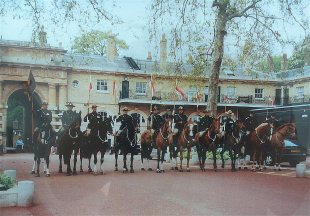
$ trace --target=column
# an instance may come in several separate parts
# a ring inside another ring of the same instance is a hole
[[[283,106],[284,102],[284,86],[281,86],[281,96],[280,105]]]
[[[3,103],[3,81],[0,81],[0,108],[2,108],[4,104]]]
[[[65,109],[65,105],[67,101],[67,85],[65,84],[59,84],[59,109]]]
[[[51,110],[55,110],[56,108],[56,85],[54,84],[50,84],[48,85],[49,87],[49,95],[48,99],[49,107]]]

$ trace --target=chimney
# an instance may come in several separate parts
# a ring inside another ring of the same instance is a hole
[[[160,42],[160,66],[162,70],[165,70],[166,69],[167,61],[167,41],[164,33],[162,36],[162,38]]]
[[[281,71],[287,71],[288,69],[288,63],[287,54],[283,54],[282,60],[281,63]]]
[[[109,37],[107,41],[107,60],[111,62],[114,62],[115,58],[116,60],[117,54],[116,44],[114,36],[109,36]]]
[[[150,61],[152,61],[152,56],[151,52],[148,52],[147,60]]]
[[[269,53],[267,59],[269,68],[269,72],[274,72],[274,63],[273,58]]]

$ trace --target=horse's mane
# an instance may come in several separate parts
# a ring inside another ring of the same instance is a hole
[[[266,126],[270,123],[262,123],[255,129],[258,129],[262,127]]]
[[[291,126],[295,127],[294,123],[287,123],[285,124],[284,124],[277,128],[277,131],[282,129],[287,126]]]

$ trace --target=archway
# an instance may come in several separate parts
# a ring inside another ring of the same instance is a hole
[[[12,93],[9,97],[7,101],[7,107],[8,105],[7,114],[7,126],[6,130],[7,134],[6,139],[7,147],[14,147],[15,143],[15,139],[20,135],[24,141],[25,147],[29,147],[32,141],[32,105],[29,99],[27,93],[23,89],[19,89]],[[37,93],[33,93],[33,110],[40,109],[41,100]]]

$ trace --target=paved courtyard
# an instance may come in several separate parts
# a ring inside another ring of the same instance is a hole
[[[196,167],[192,167],[192,172],[188,173],[169,170],[170,165],[166,164],[166,172],[161,174],[145,171],[140,171],[140,161],[136,156],[135,165],[135,173],[114,172],[114,157],[106,155],[105,166],[105,174],[96,176],[85,172],[74,176],[67,176],[57,173],[58,162],[56,154],[51,156],[51,177],[42,176],[37,178],[30,174],[32,163],[32,154],[19,154],[6,154],[0,157],[0,171],[7,169],[17,169],[17,180],[35,180],[35,187],[34,206],[27,208],[0,208],[1,215],[80,215],[310,215],[310,180],[305,178],[296,178],[294,169],[286,167],[282,172],[275,172],[268,170],[264,172],[240,171],[232,173],[228,168],[215,172],[211,170],[211,164],[208,164],[208,171],[203,173]],[[88,167],[84,159],[84,171]],[[150,163],[155,168],[155,160]]]

